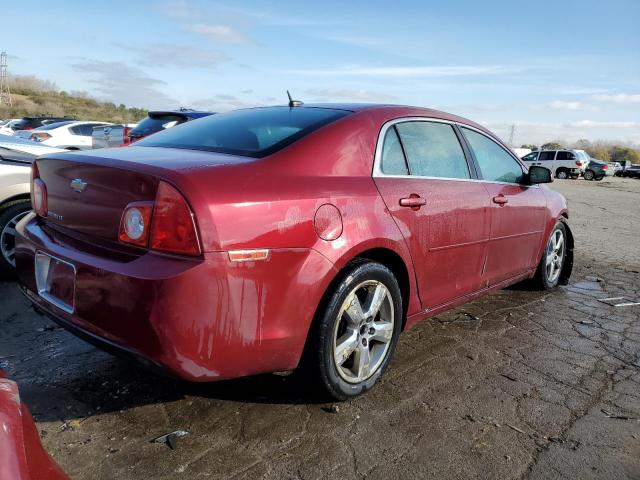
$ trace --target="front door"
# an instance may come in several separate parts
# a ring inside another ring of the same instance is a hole
[[[485,285],[493,285],[523,273],[535,267],[538,261],[536,257],[543,235],[546,204],[544,193],[539,186],[523,185],[524,174],[521,164],[499,144],[485,135],[474,130],[463,127],[461,128],[479,167],[483,182],[491,201],[491,229],[486,262],[483,279]]]
[[[481,288],[483,267],[489,235],[489,217],[491,208],[486,190],[482,183],[471,181],[476,173],[467,161],[456,131],[450,123],[411,120],[397,122],[387,128],[376,165],[375,182],[388,208],[402,232],[411,252],[423,308],[431,309]]]

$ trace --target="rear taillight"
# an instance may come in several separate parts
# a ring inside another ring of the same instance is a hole
[[[119,241],[140,246],[163,252],[187,255],[199,255],[201,251],[198,239],[194,217],[184,197],[172,186],[166,182],[160,181],[156,195],[155,202],[134,202],[126,206],[121,219],[119,234]]]
[[[583,166],[582,165],[582,162],[580,161],[576,161],[575,164],[579,167]]]
[[[199,255],[201,251],[196,231],[195,221],[188,204],[182,195],[171,185],[161,181],[157,190],[152,221],[150,248],[161,251],[190,255]]]
[[[602,166],[603,170],[608,170],[609,166],[608,168],[608,164],[607,166],[606,164]]]
[[[47,191],[46,184],[40,179],[37,164],[34,162],[31,169],[31,203],[34,210],[40,217],[46,217],[48,212],[47,203]]]
[[[149,235],[151,224],[151,218],[153,207],[153,202],[134,202],[127,205],[122,216],[119,231],[119,240],[123,242],[145,247],[148,246]]]
[[[124,144],[123,145],[125,146],[131,143],[131,138],[130,140],[129,134],[132,129],[129,127],[125,127],[123,133]]]

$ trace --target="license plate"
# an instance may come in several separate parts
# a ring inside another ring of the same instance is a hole
[[[76,270],[74,265],[70,263],[45,253],[41,252],[37,252],[35,258],[35,269],[36,283],[39,296],[59,308],[68,313],[74,313],[75,284]]]

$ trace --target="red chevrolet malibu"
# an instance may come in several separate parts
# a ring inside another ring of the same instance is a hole
[[[341,400],[371,389],[389,364],[401,331],[421,320],[530,277],[547,290],[567,281],[571,272],[573,244],[564,197],[539,184],[551,181],[549,171],[538,166],[527,169],[495,135],[467,119],[428,109],[395,106],[293,105],[246,109],[200,119],[151,136],[127,148],[56,154],[38,160],[33,164],[32,201],[35,210],[17,226],[16,262],[22,290],[37,307],[75,334],[106,349],[126,354],[190,381],[209,381],[297,368],[303,356],[330,394]]]

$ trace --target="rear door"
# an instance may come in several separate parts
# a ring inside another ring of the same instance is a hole
[[[524,172],[520,163],[503,147],[484,133],[465,127],[461,127],[470,149],[479,169],[483,184],[491,199],[491,230],[483,279],[484,285],[493,285],[527,271],[536,266],[538,260],[536,256],[542,239],[546,207],[546,199],[539,186],[524,185]]]
[[[468,162],[457,127],[448,123],[418,119],[392,121],[383,128],[376,155],[375,182],[388,208],[407,241],[417,277],[420,298],[425,309],[444,304],[479,289],[489,233],[489,198],[482,183],[475,181],[476,173],[473,165]]]

